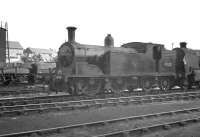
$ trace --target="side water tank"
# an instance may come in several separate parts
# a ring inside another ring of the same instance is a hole
[[[108,34],[105,38],[104,42],[104,46],[110,48],[110,47],[114,47],[114,40],[112,36],[110,35],[112,34]]]

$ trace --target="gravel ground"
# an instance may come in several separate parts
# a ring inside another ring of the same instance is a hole
[[[1,96],[0,95],[0,99],[12,98],[16,98],[20,97],[18,98],[23,97],[37,97],[40,96],[38,97],[43,96],[47,96],[62,95],[69,95],[67,93],[59,92],[58,93],[52,92],[48,93],[46,92],[42,93],[43,92],[39,93],[31,93],[25,94],[15,95]]]
[[[141,127],[147,126],[151,126],[153,125],[166,123],[171,122],[178,121],[186,119],[195,118],[199,117],[200,113],[200,112],[195,112],[197,113],[186,114],[182,114],[170,116],[166,116],[155,118],[150,118],[152,119],[147,118],[147,119],[138,120],[124,121],[103,126],[84,128],[79,128],[71,130],[66,130],[68,131],[61,133],[63,134],[54,134],[47,137],[73,137],[82,136],[86,136],[90,137],[99,135],[106,134],[113,132],[117,132],[125,130],[129,130]],[[139,136],[137,135],[135,135],[131,134],[135,137]]]
[[[44,86],[40,84],[41,85],[37,84],[39,85],[31,86],[18,86],[4,87],[0,87],[0,99],[10,98],[21,97],[33,97],[40,96],[55,95],[65,95],[69,93],[64,92],[60,92],[56,93],[55,91],[50,91],[46,85],[46,88],[44,88]],[[15,94],[15,91],[22,91],[24,90],[29,90],[27,91],[31,90],[30,91],[30,93],[26,92],[28,93],[20,94]],[[1,95],[1,92],[4,92],[7,91],[11,93],[10,95]],[[34,90],[36,92],[31,92],[32,91]],[[13,95],[12,93],[13,91]]]
[[[200,124],[195,124],[187,126],[174,129],[162,131],[160,132],[155,132],[147,135],[141,136],[144,137],[200,137]]]
[[[50,94],[55,94],[55,92],[51,91],[50,92],[47,85],[45,85],[45,86],[41,84],[36,84],[38,85],[30,86],[13,86],[1,87],[0,85],[0,99],[3,98],[18,97],[29,97],[38,96],[42,96]],[[28,90],[32,91],[33,90],[37,92],[35,93],[30,93],[32,92],[28,93],[29,92],[22,94],[15,94],[15,91],[24,91],[22,90],[26,90],[30,91]],[[9,95],[1,95],[1,92],[4,92],[7,91],[12,94]]]
[[[73,124],[77,124],[96,121],[112,119],[117,118],[130,116],[143,115],[151,113],[156,113],[170,111],[174,111],[178,109],[188,108],[195,107],[199,107],[200,103],[200,100],[195,100],[193,101],[181,101],[177,102],[157,103],[152,104],[136,105],[122,106],[112,107],[108,107],[97,109],[93,109],[81,111],[80,110],[68,112],[57,112],[53,113],[39,114],[27,116],[0,118],[0,134],[4,134],[18,132],[48,128],[50,128],[60,126],[64,126]]]

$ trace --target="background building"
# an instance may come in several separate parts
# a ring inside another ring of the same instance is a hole
[[[24,50],[24,55],[28,57],[33,59],[36,58],[38,59],[38,62],[55,62],[55,57],[57,56],[57,52],[55,50],[51,49],[47,49],[33,48],[29,47]]]
[[[21,57],[23,54],[23,48],[19,42],[15,41],[9,41],[8,43],[9,49],[6,49],[6,53],[8,54],[8,50],[9,50],[9,54],[10,62],[13,63],[17,62],[21,62]],[[6,55],[7,58],[6,59],[7,64],[9,62],[8,55]]]
[[[8,41],[8,28],[7,23],[3,24],[1,22],[0,31],[0,66],[2,66],[7,63],[21,62],[21,57],[23,54],[23,48],[19,42],[15,41]]]
[[[0,31],[0,66],[2,66],[6,61],[6,48],[7,42],[6,44],[7,40],[7,30],[5,26],[3,27],[1,24]]]

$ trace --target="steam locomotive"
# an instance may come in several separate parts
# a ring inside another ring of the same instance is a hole
[[[184,87],[186,86],[191,87],[194,85],[199,85],[200,79],[200,65],[199,58],[194,50],[188,49],[185,42],[180,42],[180,48],[176,48],[172,50],[168,50],[161,44],[150,43],[134,42],[124,44],[120,47],[114,47],[114,39],[109,33],[104,40],[104,46],[80,44],[75,41],[75,27],[68,27],[68,41],[61,45],[58,52],[58,58],[56,66],[56,74],[57,88],[65,90],[71,94],[82,94],[93,95],[104,92],[114,92],[118,93],[122,91],[133,91],[138,89],[149,90],[155,87],[159,87],[160,89],[167,90],[175,86]]]

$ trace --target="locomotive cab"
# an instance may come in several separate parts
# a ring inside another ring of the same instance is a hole
[[[190,89],[192,85],[195,85],[199,83],[200,79],[199,74],[200,76],[199,70],[200,72],[199,63],[199,59],[194,50],[189,49],[186,47],[187,43],[185,42],[181,42],[180,44],[180,48],[176,48],[172,50],[176,51],[176,63],[175,67],[176,71],[176,78],[179,85],[184,86],[188,86]]]

